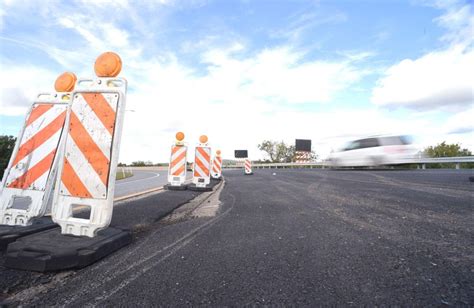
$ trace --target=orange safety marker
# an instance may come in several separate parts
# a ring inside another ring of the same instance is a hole
[[[186,166],[187,160],[187,148],[184,144],[184,133],[178,132],[176,135],[176,140],[175,144],[171,146],[171,153],[169,166],[168,171],[168,180],[169,184],[165,188],[172,190],[185,190],[186,188],[185,182],[187,170]]]
[[[57,172],[58,158],[61,154],[59,150],[63,137],[63,129],[70,100],[70,93],[74,88],[77,78],[73,73],[67,72],[59,76],[55,83],[55,90],[61,93],[40,93],[28,113],[23,127],[18,138],[7,169],[5,171],[0,193],[0,224],[26,226],[32,224],[32,219],[45,215]]]
[[[53,220],[60,225],[63,234],[93,237],[101,230],[107,228],[110,223],[112,215],[116,169],[124,117],[127,83],[124,78],[115,77],[120,72],[122,65],[120,58],[116,53],[106,52],[98,57],[94,67],[96,73],[99,78],[93,79],[79,79],[75,90],[72,94],[72,101],[66,124],[68,132],[64,145],[64,151],[59,164],[59,175],[57,181],[53,204]],[[90,219],[72,218],[72,208],[77,205],[89,207],[91,211]]]
[[[195,158],[193,166],[193,177],[192,181],[195,187],[191,186],[187,187],[191,190],[195,188],[207,191],[208,187],[206,187],[210,182],[211,155],[211,148],[207,144],[208,139],[206,135],[202,135],[199,139],[200,143],[195,150]]]
[[[218,150],[216,151],[216,155],[213,161],[212,168],[212,174],[211,174],[213,179],[220,179],[222,175],[222,161],[221,152],[222,151]]]
[[[253,174],[252,169],[252,164],[250,160],[251,159],[246,158],[244,164],[244,174],[247,175],[251,175]]]

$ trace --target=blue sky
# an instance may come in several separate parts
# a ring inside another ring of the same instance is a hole
[[[121,156],[122,161],[145,160],[166,161],[170,144],[176,131],[184,131],[190,144],[194,144],[201,133],[209,134],[211,146],[222,148],[224,156],[230,157],[234,148],[248,148],[253,157],[261,158],[256,146],[263,139],[284,140],[291,143],[297,138],[311,138],[316,152],[323,157],[342,142],[365,135],[407,133],[414,135],[420,147],[443,141],[458,142],[474,151],[473,71],[474,65],[473,38],[473,9],[471,1],[251,1],[164,0],[160,1],[28,1],[2,0],[0,7],[0,134],[17,135],[28,107],[38,92],[52,91],[55,78],[64,71],[72,71],[81,77],[93,76],[93,63],[100,53],[111,50],[121,54],[124,66],[121,76],[128,79],[127,109],[134,110],[126,115]]]

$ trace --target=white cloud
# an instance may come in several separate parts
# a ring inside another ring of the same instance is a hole
[[[443,130],[448,134],[457,134],[470,133],[474,133],[474,104],[470,109],[456,114],[449,118],[443,126]]]
[[[399,106],[412,107],[418,109],[426,109],[438,107],[458,108],[460,106],[470,106],[473,102],[473,90],[474,80],[471,67],[474,67],[474,51],[470,50],[466,51],[462,46],[454,46],[448,50],[429,53],[415,60],[407,59],[390,67],[386,72],[384,77],[379,80],[373,91],[371,99],[373,103],[383,106]]]
[[[234,148],[248,148],[256,158],[262,157],[255,146],[265,138],[292,140],[299,129],[306,130],[305,125],[322,132],[324,123],[334,122],[334,117],[327,119],[321,116],[296,112],[288,113],[285,104],[306,102],[319,103],[328,103],[336,93],[358,81],[363,73],[359,72],[349,59],[338,62],[312,61],[303,61],[304,54],[285,47],[263,50],[251,56],[242,56],[246,46],[236,43],[227,48],[209,50],[201,55],[202,64],[206,64],[205,72],[198,72],[184,65],[172,54],[148,59],[123,59],[126,69],[124,73],[131,85],[126,108],[135,112],[127,112],[121,154],[121,161],[130,162],[138,159],[164,162],[168,159],[168,145],[172,143],[174,134],[180,129],[188,135],[186,139],[193,145],[197,141],[200,134],[208,134],[212,145],[220,147],[225,157],[232,157]]]
[[[0,72],[0,82],[1,86],[0,91],[0,106],[1,114],[12,116],[24,115],[33,102],[36,97],[41,91],[46,92],[50,92],[54,91],[54,82],[57,76],[51,71],[40,67],[11,65],[2,62]]]
[[[381,106],[399,106],[420,109],[442,108],[449,110],[461,110],[471,106],[474,102],[473,94],[474,76],[471,71],[474,66],[474,50],[473,46],[474,38],[474,18],[472,12],[472,5],[462,5],[454,4],[449,6],[442,2],[433,4],[447,10],[444,14],[434,20],[437,24],[445,28],[448,32],[440,39],[448,45],[442,49],[430,52],[416,59],[406,59],[389,67],[384,74],[378,81],[372,93],[371,101],[375,104]]]
[[[435,19],[435,21],[441,26],[448,29],[448,33],[443,36],[442,39],[443,40],[451,43],[458,44],[468,45],[473,43],[474,39],[474,22],[473,5],[466,4],[461,6],[457,5],[448,6],[445,14]]]

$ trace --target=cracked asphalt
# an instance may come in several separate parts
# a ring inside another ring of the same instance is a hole
[[[244,176],[240,170],[225,171],[225,184],[220,195],[220,206],[216,216],[162,221],[162,216],[197,196],[190,192],[166,192],[124,202],[115,209],[113,224],[130,226],[134,231],[134,243],[86,269],[51,274],[23,273],[23,280],[16,279],[17,272],[0,268],[0,290],[5,304],[43,306],[82,306],[86,305],[109,306],[193,306],[292,305],[303,306],[326,305],[414,305],[419,306],[474,305],[474,244],[473,229],[474,183],[469,181],[472,170],[410,170],[388,171],[266,169],[254,171],[253,176]],[[166,211],[156,210],[166,206]]]

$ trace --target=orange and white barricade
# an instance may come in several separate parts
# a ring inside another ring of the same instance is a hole
[[[60,225],[62,233],[80,236],[94,237],[99,231],[108,227],[112,217],[116,169],[124,117],[127,85],[126,79],[116,77],[121,70],[121,58],[114,53],[108,52],[98,57],[95,64],[96,79],[79,79],[75,90],[72,94],[71,108],[66,121],[67,134],[65,138],[63,155],[60,157],[57,182],[53,202],[52,218],[54,222]],[[90,207],[90,219],[77,218],[72,216],[75,207]]]
[[[185,183],[187,170],[186,166],[187,162],[187,148],[184,144],[184,135],[181,131],[176,134],[176,140],[175,144],[171,146],[171,153],[169,166],[168,171],[168,184],[167,188],[173,187],[175,188],[179,187],[186,188]]]
[[[213,161],[212,168],[212,172],[211,174],[213,179],[220,179],[222,175],[222,161],[221,152],[222,151],[218,150],[216,151],[216,155]]]
[[[62,92],[50,94],[46,93],[38,95],[38,99],[33,104],[26,118],[25,123],[18,138],[7,169],[5,171],[0,194],[0,224],[26,226],[31,224],[34,218],[44,216],[47,210],[48,202],[53,188],[56,175],[58,158],[62,155],[60,151],[65,121],[70,100],[70,92],[74,87],[76,76],[72,73],[67,72],[58,77],[55,84],[56,90]]]
[[[252,164],[250,160],[250,159],[246,158],[248,159],[245,159],[244,166],[244,172],[246,175],[250,175],[253,174],[252,169]]]
[[[199,140],[200,140],[200,144],[196,147],[195,152],[195,158],[193,166],[193,177],[192,182],[198,187],[205,188],[210,182],[211,155],[211,147],[207,146],[207,142],[208,138],[204,135],[202,135]]]

